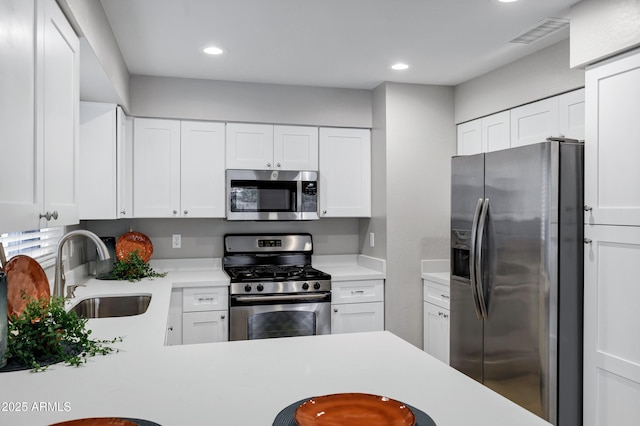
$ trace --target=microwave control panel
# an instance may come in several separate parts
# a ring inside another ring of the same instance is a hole
[[[302,181],[302,212],[313,212],[317,211],[317,181]]]

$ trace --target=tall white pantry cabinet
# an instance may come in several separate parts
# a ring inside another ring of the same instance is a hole
[[[640,425],[640,295],[640,274],[636,269],[640,262],[640,146],[638,139],[640,132],[640,49],[587,68],[586,74],[585,204],[584,379],[584,426]]]

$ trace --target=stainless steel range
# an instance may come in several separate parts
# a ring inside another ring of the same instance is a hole
[[[231,281],[230,290],[230,340],[240,340],[330,334],[331,276],[310,266],[313,250],[312,236],[308,234],[271,234],[265,235],[229,234],[224,236],[224,251],[223,266]]]

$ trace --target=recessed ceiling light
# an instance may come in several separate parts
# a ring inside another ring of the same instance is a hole
[[[405,70],[409,68],[409,65],[402,63],[398,63],[391,66],[391,68],[395,70]]]
[[[505,3],[515,2],[519,0],[498,0],[498,2]]]
[[[223,49],[213,46],[211,46],[204,49],[203,48],[204,53],[212,55],[218,55],[224,53]]]

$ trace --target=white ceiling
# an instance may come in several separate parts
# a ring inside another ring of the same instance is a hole
[[[514,3],[499,3],[495,0],[101,0],[110,23],[131,74],[282,84],[371,89],[384,81],[444,85],[455,85],[497,68],[568,37],[566,29],[529,45],[509,43],[511,39],[548,17],[569,18],[569,7],[579,0],[520,0]],[[204,55],[201,50],[210,44],[225,48],[226,53],[218,56]],[[389,68],[394,62],[405,62],[411,66],[407,71],[394,71]]]

